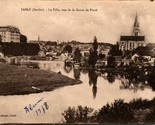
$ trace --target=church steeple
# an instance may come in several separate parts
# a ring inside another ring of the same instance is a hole
[[[38,34],[38,44],[40,41],[40,36]]]
[[[135,36],[139,36],[140,32],[138,19],[137,13],[136,13],[134,25],[133,30],[133,35]]]

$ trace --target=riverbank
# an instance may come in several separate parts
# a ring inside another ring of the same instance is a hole
[[[138,124],[151,123],[155,123],[155,98],[151,99],[153,100],[149,100],[135,99],[127,103],[120,99],[119,100],[115,100],[114,102],[110,104],[108,103],[98,110],[94,110],[93,108],[85,106],[85,107],[80,106],[74,107],[70,107],[63,112],[62,115],[63,116],[65,121],[62,122],[67,123],[88,123],[86,124],[95,123],[104,123],[109,124],[113,123],[118,124]]]
[[[82,82],[62,75],[58,73],[46,71],[38,69],[34,69],[25,67],[23,66],[19,66],[11,65],[3,63],[0,63],[0,95],[21,95],[26,94],[37,93],[47,91],[51,91],[60,87],[62,87],[70,85],[80,84]]]

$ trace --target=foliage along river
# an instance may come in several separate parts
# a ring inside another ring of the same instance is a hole
[[[63,118],[61,113],[70,106],[79,106],[77,105],[87,106],[92,108],[97,109],[101,108],[105,104],[113,102],[117,99],[124,99],[127,103],[133,99],[139,98],[146,99],[150,99],[154,98],[155,93],[152,89],[148,84],[143,85],[142,83],[135,84],[131,83],[123,76],[119,75],[115,76],[111,74],[103,73],[97,73],[97,74],[93,71],[91,71],[75,69],[68,67],[64,68],[64,62],[60,61],[39,61],[39,68],[50,71],[61,72],[61,74],[66,75],[72,78],[80,79],[83,83],[78,85],[62,87],[53,91],[27,95],[2,96],[0,96],[0,123],[60,123]],[[29,111],[26,111],[25,107],[29,108]]]

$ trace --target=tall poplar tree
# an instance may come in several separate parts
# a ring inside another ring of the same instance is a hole
[[[92,49],[90,50],[89,61],[89,65],[93,66],[94,67],[96,63],[98,57],[97,54],[98,45],[97,38],[95,35],[94,40],[92,45]]]

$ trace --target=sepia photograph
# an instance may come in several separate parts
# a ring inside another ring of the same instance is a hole
[[[142,124],[155,123],[155,13],[155,0],[84,0],[30,0],[1,0],[0,4],[0,85],[0,124],[57,124],[135,124]]]

